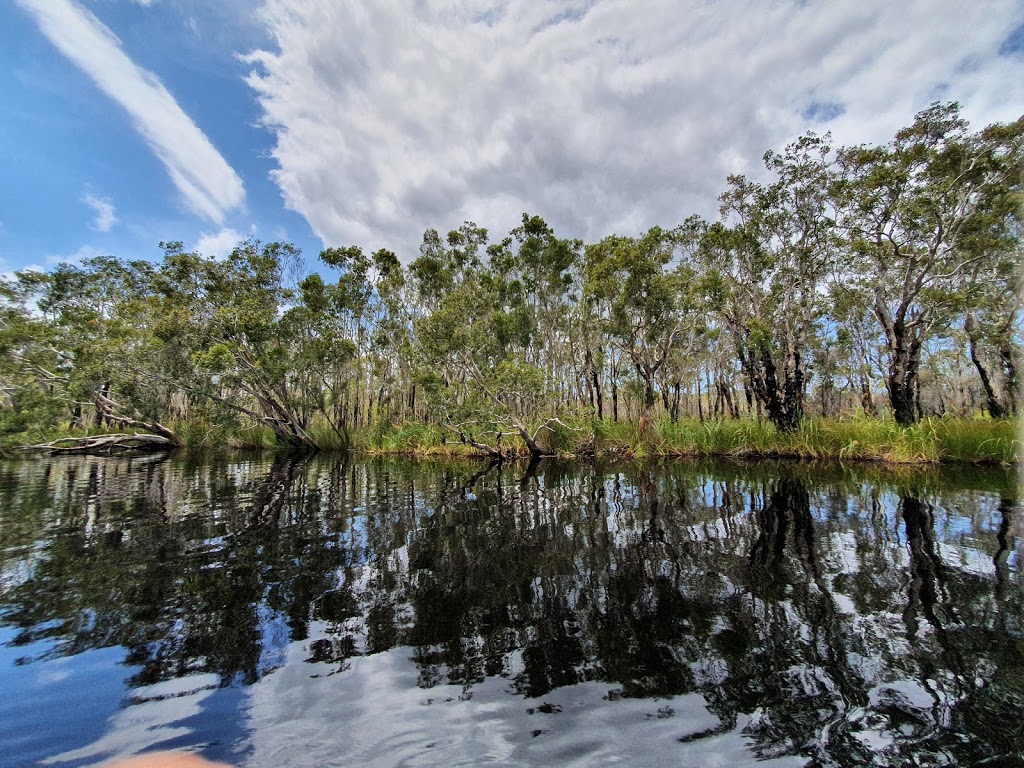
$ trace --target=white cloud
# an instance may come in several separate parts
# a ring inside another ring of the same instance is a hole
[[[6,257],[0,255],[0,280],[11,282],[16,281],[16,272],[27,271],[43,272],[44,270],[40,265],[34,264],[23,266],[14,267]]]
[[[91,225],[92,228],[100,232],[109,232],[113,226],[118,220],[115,214],[115,207],[108,197],[100,197],[91,190],[87,190],[81,201],[94,210],[95,218]]]
[[[203,255],[219,259],[223,258],[232,251],[237,244],[246,237],[232,228],[223,228],[215,233],[202,232],[193,249]]]
[[[957,98],[972,120],[1008,119],[1024,112],[1024,75],[1019,61],[996,57],[1001,40],[1024,18],[1024,7],[1015,0],[964,3],[959,0],[843,0],[838,2],[651,0],[639,6],[628,0],[515,3],[498,0],[344,3],[331,0],[267,0],[261,13],[274,47],[245,57],[254,66],[250,80],[274,139],[275,177],[288,207],[302,214],[325,243],[392,247],[408,259],[426,227],[448,228],[471,218],[501,237],[526,210],[544,216],[560,234],[594,239],[610,232],[634,233],[654,224],[673,225],[693,211],[713,216],[727,173],[759,173],[762,152],[781,147],[807,129],[829,130],[842,142],[883,142],[934,99]]]
[[[107,252],[93,246],[87,244],[81,246],[71,253],[65,254],[52,254],[45,257],[45,261],[48,271],[60,264],[80,264],[88,259],[102,256],[109,255]]]
[[[152,150],[163,163],[185,202],[195,212],[219,225],[228,211],[242,205],[245,195],[243,182],[154,74],[135,65],[122,49],[119,40],[89,11],[71,0],[15,0],[18,5],[31,14],[44,34],[58,50],[92,79],[101,90],[125,109]]]
[[[7,280],[13,280],[17,271],[47,273],[51,272],[61,264],[78,265],[89,259],[110,255],[109,253],[91,245],[86,244],[80,246],[72,252],[63,254],[51,254],[44,257],[44,264],[32,263],[22,266],[13,267],[6,258],[0,255],[0,276]]]

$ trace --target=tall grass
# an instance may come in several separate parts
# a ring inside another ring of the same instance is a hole
[[[1021,444],[1015,421],[1004,420],[929,419],[905,428],[892,421],[857,418],[838,420],[810,419],[804,421],[798,430],[788,433],[779,432],[769,424],[752,420],[737,420],[667,423],[659,424],[659,432],[664,441],[663,453],[670,454],[791,457],[795,458],[884,461],[890,463],[928,463],[952,461],[1011,464],[1021,460]]]
[[[353,450],[374,455],[437,456],[442,457],[470,457],[478,454],[473,448],[451,439],[453,434],[437,425],[411,422],[397,425],[380,424],[352,432],[351,446]]]
[[[931,418],[905,428],[892,421],[859,417],[844,419],[807,419],[792,433],[781,433],[768,423],[752,419],[688,420],[639,424],[625,421],[569,419],[541,431],[537,440],[547,453],[564,457],[612,454],[638,459],[681,456],[821,459],[882,462],[890,464],[983,463],[1008,465],[1021,462],[1024,452],[1018,423],[1014,420]],[[460,442],[455,434],[438,425],[418,423],[389,424],[385,422],[347,434],[334,430],[325,420],[314,420],[308,431],[321,450],[329,452],[349,449],[373,455],[396,455],[468,458],[482,455],[479,451]],[[182,437],[189,452],[205,453],[233,449],[263,450],[281,448],[270,429],[247,423],[215,424],[201,419],[169,425]],[[59,428],[0,436],[0,452],[11,453],[17,446],[104,431],[73,429],[66,424]],[[505,431],[501,446],[522,457],[529,454],[519,436]],[[495,434],[479,434],[480,439],[493,445]]]
[[[542,431],[537,441],[554,455],[571,456],[598,454],[618,454],[638,459],[677,456],[712,456],[817,459],[882,462],[900,464],[963,462],[1011,464],[1021,460],[1021,442],[1016,423],[1010,420],[929,419],[905,428],[892,421],[863,418],[825,420],[808,418],[793,433],[781,433],[767,422],[745,419],[663,421],[646,425],[606,420],[566,420],[566,424]],[[375,454],[472,455],[477,452],[450,439],[442,441],[442,428],[418,423],[360,432],[353,440],[353,448]],[[506,433],[504,445],[516,447],[518,453],[526,453],[518,438]]]

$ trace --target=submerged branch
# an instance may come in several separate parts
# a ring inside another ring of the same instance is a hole
[[[43,443],[24,447],[20,450],[44,453],[51,455],[101,454],[166,451],[178,448],[178,444],[163,436],[154,434],[137,433],[133,434],[118,433],[90,436],[61,438],[48,443]]]

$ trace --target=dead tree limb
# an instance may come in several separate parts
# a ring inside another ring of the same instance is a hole
[[[62,438],[51,442],[22,447],[22,450],[45,453],[50,455],[111,454],[134,452],[149,452],[173,450],[180,446],[161,435],[140,433],[132,434],[118,433],[91,436]]]
[[[519,435],[526,445],[530,453],[531,457],[536,458],[553,455],[552,450],[543,448],[538,444],[537,440],[540,434],[543,430],[554,431],[552,425],[557,424],[573,431],[582,431],[578,428],[569,427],[561,420],[556,417],[551,417],[537,427],[531,435],[525,425],[516,418],[511,418],[510,423]]]
[[[110,422],[121,426],[145,431],[163,438],[173,447],[184,447],[184,441],[171,429],[156,421],[151,422],[117,413],[121,406],[100,392],[96,392],[95,405],[98,411]]]
[[[497,433],[496,445],[492,446],[479,442],[462,430],[461,425],[456,425],[445,423],[443,426],[458,435],[461,442],[483,453],[487,456],[493,459],[502,460],[513,456],[512,452],[501,448],[500,442],[501,438],[501,432]]]

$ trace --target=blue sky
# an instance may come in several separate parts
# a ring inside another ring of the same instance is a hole
[[[0,265],[5,270],[33,265],[49,269],[60,260],[105,253],[126,257],[159,258],[159,241],[182,240],[188,248],[207,242],[211,250],[222,250],[232,241],[251,232],[263,240],[288,239],[314,258],[321,245],[302,215],[285,209],[278,189],[271,179],[273,135],[258,125],[261,111],[244,79],[250,68],[235,55],[269,40],[244,3],[226,4],[212,11],[197,3],[96,2],[65,5],[70,17],[77,15],[117,36],[111,47],[122,51],[128,63],[155,76],[181,111],[179,119],[194,123],[197,137],[206,136],[215,160],[222,158],[222,169],[191,147],[174,117],[149,107],[152,100],[131,93],[131,76],[121,62],[115,62],[125,79],[109,86],[122,89],[157,125],[142,127],[127,107],[97,83],[96,77],[63,53],[47,35],[30,4],[0,5],[3,119],[0,123],[0,151],[7,160],[0,174]],[[237,177],[237,195],[221,180],[209,180],[215,200],[209,207],[199,194],[190,198],[174,180],[155,140],[145,132],[167,132],[170,143],[181,142],[184,163],[195,157],[198,175]],[[94,61],[101,61],[101,51],[90,51]]]
[[[0,156],[0,272],[103,254],[158,259],[158,241],[173,240],[217,256],[246,234],[294,242],[311,260],[325,244],[388,247],[409,261],[428,226],[444,230],[473,219],[500,238],[526,210],[544,216],[559,234],[592,240],[613,232],[632,235],[654,224],[672,226],[694,212],[712,216],[728,173],[758,174],[762,152],[780,148],[806,130],[831,131],[839,143],[883,142],[933,100],[957,99],[974,126],[1014,119],[1024,113],[1024,5],[1014,0],[831,1],[761,0],[553,0],[525,3],[483,0],[354,3],[337,0],[16,0],[0,5]]]

